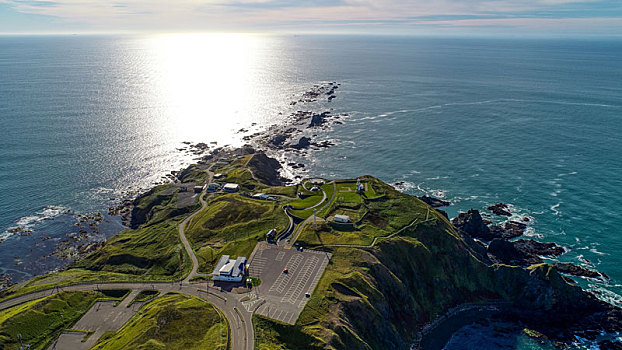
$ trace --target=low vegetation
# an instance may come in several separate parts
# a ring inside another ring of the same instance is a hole
[[[131,275],[134,280],[173,280],[182,278],[191,267],[190,261],[181,243],[178,232],[178,227],[180,220],[172,219],[135,230],[127,230],[109,239],[101,249],[87,256],[72,266],[87,270],[109,272],[126,275]]]
[[[117,331],[104,334],[93,348],[101,350],[129,349],[227,349],[227,322],[211,304],[198,298],[173,293],[169,293],[148,303],[121,328]]]
[[[77,291],[63,292],[15,306],[0,312],[0,348],[8,350],[15,349],[20,349],[20,342],[18,338],[18,333],[21,337],[21,342],[25,347],[30,345],[30,349],[47,349],[61,333],[64,329],[68,329],[82,317],[98,299],[115,300],[121,298],[115,292]]]
[[[265,239],[265,234],[272,229],[279,231],[286,229],[289,225],[289,221],[282,208],[282,203],[275,201],[262,201],[244,197],[237,194],[228,194],[215,197],[209,203],[208,208],[195,216],[186,229],[186,235],[195,248],[200,264],[200,272],[210,272],[217,259],[223,254],[227,254],[233,257],[242,256],[249,256],[257,242]]]
[[[370,192],[375,196],[376,200],[365,199],[362,195],[356,192],[356,182],[337,182],[337,190],[334,201],[317,215],[322,216],[329,221],[319,224],[316,229],[311,225],[307,225],[300,234],[297,241],[306,246],[337,245],[341,244],[358,245],[371,245],[375,238],[388,236],[413,223],[425,221],[429,210],[428,206],[416,198],[399,192],[387,185],[371,177],[363,177],[362,180]],[[350,217],[350,223],[345,224],[330,222],[331,218],[338,214]],[[382,197],[376,196],[375,186],[382,193]]]

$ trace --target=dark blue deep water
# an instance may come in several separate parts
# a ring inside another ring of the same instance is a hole
[[[191,162],[193,158],[177,150],[185,141],[240,145],[240,135],[234,131],[255,124],[254,129],[282,121],[291,109],[288,101],[322,80],[342,83],[336,100],[322,106],[350,116],[317,137],[335,140],[336,146],[303,156],[308,175],[347,177],[370,173],[413,194],[429,193],[451,201],[450,216],[473,207],[482,210],[496,202],[510,203],[515,218],[530,217],[529,235],[539,240],[552,241],[570,248],[560,259],[601,271],[612,277],[610,281],[579,280],[583,287],[597,291],[603,299],[620,303],[622,292],[622,106],[622,41],[459,39],[430,39],[402,37],[193,35],[0,37],[0,232],[5,239],[0,245],[0,269],[20,279],[62,265],[53,259],[40,260],[36,257],[74,233],[75,214],[102,211],[128,190],[148,187],[165,173]],[[102,239],[120,229],[114,220],[108,219],[97,239]]]

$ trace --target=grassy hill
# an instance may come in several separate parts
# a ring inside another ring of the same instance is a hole
[[[106,299],[118,299],[104,292],[87,291],[73,291],[71,292],[63,292],[15,306],[0,312],[0,348],[5,350],[20,349],[20,343],[17,335],[20,334],[24,345],[30,344],[30,349],[47,349],[60,334],[64,330],[70,328],[97,300]]]
[[[211,272],[212,267],[221,254],[227,254],[233,256],[244,256],[248,257],[259,240],[265,240],[265,234],[271,229],[283,230],[288,227],[289,221],[282,208],[283,201],[265,201],[244,197],[237,194],[227,194],[215,197],[209,201],[208,208],[195,216],[188,225],[186,235],[196,251],[200,264],[199,271],[206,272]]]
[[[576,286],[570,284],[547,264],[533,266],[528,269],[508,266],[489,266],[481,260],[470,238],[461,236],[446,218],[416,198],[398,192],[386,185],[378,183],[376,188],[385,193],[385,198],[364,204],[369,213],[363,221],[367,230],[360,228],[347,231],[324,226],[316,234],[306,231],[302,238],[303,243],[320,245],[327,242],[343,244],[368,243],[370,236],[399,231],[395,236],[380,240],[372,247],[322,247],[333,253],[330,263],[295,326],[289,326],[262,319],[257,321],[257,326],[270,328],[269,332],[258,331],[256,341],[259,349],[301,349],[300,339],[305,339],[308,348],[339,349],[408,349],[414,337],[414,331],[452,307],[462,304],[492,301],[508,301],[535,312],[561,313],[570,320],[585,314],[593,301]],[[413,220],[420,220],[419,224],[409,225]],[[297,337],[290,336],[299,333]]]
[[[148,303],[121,328],[117,331],[104,334],[92,349],[103,350],[128,349],[226,349],[227,329],[228,325],[226,321],[211,304],[198,298],[169,293]]]

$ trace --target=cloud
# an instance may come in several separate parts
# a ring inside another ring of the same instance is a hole
[[[19,12],[57,17],[66,22],[86,23],[92,30],[232,30],[236,31],[325,30],[336,27],[343,28],[350,26],[359,30],[367,24],[372,32],[384,27],[396,31],[401,27],[404,31],[425,28],[476,28],[486,26],[495,26],[499,28],[529,30],[529,26],[520,23],[531,23],[547,30],[564,29],[567,25],[589,24],[589,21],[578,21],[572,19],[585,18],[601,24],[611,30],[611,21],[622,20],[622,3],[618,0],[308,0],[175,0],[126,0],[114,2],[95,0],[0,0]],[[595,27],[590,24],[587,29]]]

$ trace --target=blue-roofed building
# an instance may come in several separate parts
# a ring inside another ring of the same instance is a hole
[[[246,273],[246,257],[239,257],[235,260],[231,260],[229,255],[223,255],[218,262],[215,267],[212,273],[214,281],[219,281],[238,282],[242,281]]]

